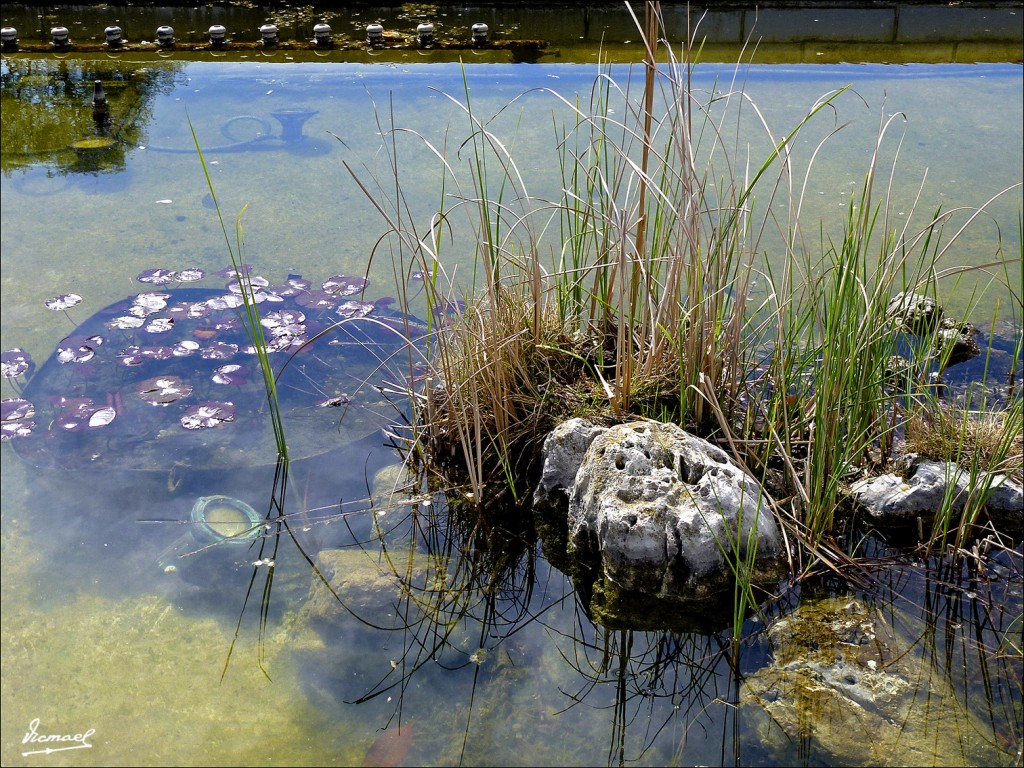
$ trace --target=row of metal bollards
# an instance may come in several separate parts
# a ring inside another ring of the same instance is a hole
[[[69,50],[72,46],[69,29],[63,26],[56,26],[51,29],[51,45],[58,50]],[[318,23],[313,27],[314,43],[319,47],[330,48],[333,44],[332,29],[327,23]],[[104,29],[105,45],[111,49],[117,49],[126,43],[121,26],[111,25]],[[386,42],[384,26],[378,23],[369,23],[366,29],[366,43],[371,46],[384,46]],[[13,27],[3,27],[0,36],[3,52],[19,51],[18,31]],[[215,24],[208,28],[208,39],[211,47],[218,48],[228,45],[227,30],[223,25]],[[421,22],[416,29],[417,43],[423,48],[434,44],[434,24]],[[267,46],[279,45],[278,26],[269,22],[259,28],[262,43]],[[156,29],[156,40],[159,47],[168,48],[175,46],[174,30],[171,26],[163,25]],[[475,45],[486,45],[489,41],[489,27],[483,23],[474,23],[471,28],[471,42]]]

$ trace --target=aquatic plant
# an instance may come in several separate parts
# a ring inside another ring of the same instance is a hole
[[[256,287],[248,269],[244,266],[244,231],[242,223],[245,207],[238,213],[235,222],[233,243],[217,198],[212,179],[194,128],[190,122],[190,130],[196,150],[221,228],[236,281],[235,288],[242,302],[244,328],[252,343],[267,394],[267,401],[278,454],[287,469],[288,449],[277,389],[277,376],[269,357],[270,350],[264,332],[257,303]],[[146,276],[152,280],[154,276]]]
[[[386,238],[400,279],[420,275],[431,324],[427,374],[415,379],[416,424],[407,446],[411,454],[463,484],[481,507],[507,494],[516,500],[536,478],[540,442],[555,423],[576,415],[608,424],[635,415],[674,421],[729,448],[735,459],[779,496],[778,510],[798,544],[794,572],[850,564],[836,538],[836,519],[848,508],[845,491],[850,480],[888,465],[902,433],[908,387],[926,386],[937,358],[920,344],[904,387],[893,387],[890,363],[898,350],[902,333],[890,307],[895,296],[937,291],[942,282],[974,270],[1003,271],[1002,284],[1010,281],[1003,253],[979,267],[945,266],[954,244],[1004,190],[978,208],[919,214],[917,199],[898,217],[890,193],[898,176],[900,115],[882,116],[858,191],[849,201],[841,232],[833,234],[804,214],[816,162],[843,125],[827,126],[822,138],[806,140],[809,127],[837,113],[850,88],[825,93],[793,127],[778,133],[742,87],[742,64],[725,86],[706,95],[691,87],[701,48],[695,28],[678,55],[666,39],[656,3],[644,3],[644,20],[636,19],[646,50],[641,88],[600,65],[587,103],[545,90],[572,117],[569,125],[555,125],[563,197],[554,201],[535,198],[508,139],[472,103],[468,74],[462,95],[443,94],[466,121],[467,138],[457,143],[446,132],[443,145],[393,124],[380,127],[391,181],[369,181],[349,165],[348,169],[388,223]],[[418,137],[439,162],[438,207],[425,226],[415,222],[404,196],[397,136]],[[473,253],[473,282],[461,285],[449,271],[447,252]],[[752,135],[752,126],[768,148],[756,156]],[[891,167],[882,163],[895,144]]]

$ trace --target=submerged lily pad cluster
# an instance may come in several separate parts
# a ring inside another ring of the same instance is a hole
[[[297,353],[320,332],[347,319],[364,317],[394,300],[370,303],[351,298],[365,291],[369,281],[361,276],[332,275],[318,287],[296,274],[277,286],[252,271],[251,265],[224,268],[215,275],[229,280],[221,293],[208,288],[178,293],[172,289],[143,291],[98,313],[60,342],[48,366],[60,384],[51,392],[31,392],[36,402],[28,396],[2,400],[2,440],[27,437],[43,425],[45,432],[79,432],[107,427],[135,403],[165,409],[178,401],[228,387],[248,401],[247,410],[261,402],[263,388],[246,386],[260,379],[236,356],[257,354],[252,342],[235,343],[244,331],[238,310],[246,298],[257,304],[281,304],[281,308],[261,311],[260,323],[268,351]],[[214,428],[234,421],[239,408],[233,400],[214,397],[176,412],[181,429],[192,431]],[[32,377],[35,366],[30,355],[19,347],[2,352],[2,375],[22,395],[22,384]],[[151,286],[190,283],[203,279],[206,272],[197,268],[178,270],[152,268],[137,275],[138,282]],[[83,302],[82,296],[68,293],[45,301],[46,308],[63,312]],[[349,404],[350,395],[327,392],[310,406]],[[139,379],[112,371],[147,370],[155,362],[164,365]],[[148,424],[152,418],[132,412]],[[206,360],[216,364],[211,370],[205,366]]]

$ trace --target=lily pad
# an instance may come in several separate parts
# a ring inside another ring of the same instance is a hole
[[[273,465],[277,456],[266,387],[238,306],[241,298],[229,290],[185,287],[136,294],[101,310],[76,329],[24,385],[19,401],[4,402],[3,436],[23,459],[38,467],[151,471],[218,470]],[[404,378],[406,371],[382,368],[382,360],[409,360],[396,352],[426,332],[424,324],[387,307],[353,302],[342,316],[334,313],[340,297],[306,289],[308,282],[291,275],[280,295],[270,286],[259,289],[274,297],[261,307],[261,324],[273,371],[290,457],[298,459],[322,455],[391,426],[404,405],[383,399],[378,384]],[[25,375],[32,372],[17,347],[4,354],[4,374]]]

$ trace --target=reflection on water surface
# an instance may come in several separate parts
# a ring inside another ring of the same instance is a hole
[[[789,588],[744,625],[745,641],[733,645],[727,614],[709,632],[611,630],[591,623],[571,579],[550,563],[557,548],[525,511],[492,520],[467,514],[456,495],[394,469],[395,454],[378,428],[351,433],[332,408],[291,414],[285,426],[300,432],[323,412],[332,418],[281,490],[269,436],[249,435],[266,458],[198,466],[184,449],[162,466],[69,460],[102,452],[95,447],[38,462],[7,440],[2,446],[3,594],[3,764],[361,764],[366,756],[381,764],[826,764],[909,760],[940,764],[1013,764],[1020,749],[1021,659],[1012,639],[1022,611],[1020,544],[994,557],[983,572],[958,572],[901,558],[856,590],[821,577]],[[359,274],[369,281],[361,300],[387,306],[397,279],[377,250],[382,223],[341,163],[380,173],[382,125],[406,126],[439,145],[465,128],[444,93],[461,94],[465,86],[494,131],[508,135],[538,197],[560,184],[551,142],[554,100],[540,88],[587,94],[594,70],[570,66],[482,66],[463,73],[456,66],[149,63],[145,65],[3,59],[3,347],[21,347],[42,365],[65,337],[97,311],[151,289],[135,277],[156,270],[203,269],[202,290],[224,290],[225,243],[193,145],[193,130],[203,148],[221,208],[230,218],[244,206],[245,259],[272,284]],[[908,119],[893,196],[911,201],[916,193],[945,207],[977,204],[1020,180],[1022,107],[1020,67],[872,67],[751,67],[744,85],[771,125],[787,129],[824,92],[853,82],[857,92],[836,122],[849,122],[805,195],[812,219],[841,215],[872,147],[879,114],[902,110]],[[195,500],[217,494],[239,499],[271,520],[252,544],[203,546],[189,533]],[[414,181],[404,191],[413,216],[429,215],[439,196],[437,168],[421,144],[397,135]],[[90,100],[96,78],[106,85],[115,150],[85,158],[68,145],[97,131]],[[947,304],[984,327],[998,296],[950,294]],[[40,755],[51,743],[30,738],[36,736],[92,732],[90,746]],[[981,227],[956,258],[983,261],[993,252],[994,229]],[[993,220],[1016,222],[1020,190],[992,208]],[[130,456],[162,455],[163,424]],[[319,373],[302,394],[311,399],[351,394],[345,384],[319,393]],[[51,313],[44,301],[74,292],[84,303]],[[288,142],[281,112],[307,116]],[[827,620],[804,633],[793,628],[816,611]],[[1020,249],[1012,226],[999,232],[1010,254]],[[700,72],[709,90],[732,69]],[[876,745],[848,737],[865,730],[880,733]],[[894,555],[872,538],[873,556]],[[13,381],[4,380],[4,399],[16,397]]]

